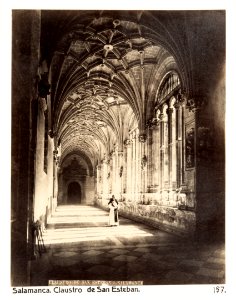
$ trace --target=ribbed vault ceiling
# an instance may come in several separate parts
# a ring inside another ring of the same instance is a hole
[[[128,136],[129,130],[138,126],[141,132],[145,128],[145,124],[155,103],[157,90],[161,76],[167,70],[176,67],[175,60],[165,48],[158,43],[154,30],[141,24],[140,20],[142,13],[133,11],[129,20],[122,18],[122,12],[119,16],[108,13],[79,13],[72,18],[65,18],[63,25],[58,26],[58,31],[61,31],[61,35],[56,44],[51,61],[51,75],[54,121],[54,128],[61,143],[63,156],[79,151],[89,158],[93,165],[106,154],[110,154],[116,145],[122,151],[123,142]]]

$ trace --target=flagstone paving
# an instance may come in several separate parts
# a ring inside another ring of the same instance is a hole
[[[55,214],[50,220],[47,228],[43,235],[46,249],[46,253],[44,253],[31,263],[31,286],[48,285],[48,280],[123,280],[142,280],[144,284],[154,285],[165,284],[225,284],[225,273],[224,244],[199,245],[187,240],[156,229],[124,218],[120,218],[120,227],[107,227],[108,213],[96,207],[79,205],[81,206],[59,206]]]

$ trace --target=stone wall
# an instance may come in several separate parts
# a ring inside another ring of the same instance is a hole
[[[52,156],[54,144],[52,139],[48,135],[47,159],[47,169],[45,173],[44,166],[44,155],[45,123],[45,119],[44,110],[41,103],[39,103],[38,108],[37,133],[37,144],[36,148],[35,169],[35,187],[34,210],[34,221],[40,220],[46,223],[47,207],[51,206],[50,202],[52,201],[53,195],[53,158]]]
[[[89,167],[85,160],[78,155],[72,154],[67,160],[62,162],[60,166],[60,172],[58,178],[58,205],[63,204],[68,204],[68,187],[70,183],[75,182],[79,184],[81,192],[81,199],[79,199],[78,204],[89,204],[93,203],[95,186],[94,176],[91,176]]]
[[[225,130],[225,73],[224,66],[223,64],[221,72],[217,73],[217,80],[211,83],[212,87],[212,91],[207,96],[208,105],[204,111],[203,110],[199,111],[197,128],[198,132],[197,139],[197,167],[196,171],[197,183],[196,190],[197,204],[196,208],[197,220],[197,233],[198,239],[217,240],[224,240],[225,234]]]
[[[87,204],[93,204],[94,200],[95,192],[95,187],[94,176],[90,176],[92,177],[88,177],[86,178],[85,195],[86,195],[85,202]]]
[[[29,284],[28,279],[28,262],[32,255],[33,249],[31,232],[32,228],[34,189],[36,135],[37,103],[37,77],[39,62],[40,36],[41,17],[39,11],[12,10],[12,15],[12,145],[11,150],[12,157],[11,208],[12,212],[11,219],[11,275],[12,285],[20,286]]]
[[[183,210],[183,207],[171,207],[158,205],[148,204],[141,204],[129,201],[119,201],[119,213],[120,215],[138,222],[142,222],[143,223],[174,234],[193,238],[195,231],[196,217],[194,211]],[[95,204],[103,209],[108,210],[107,204],[109,199],[105,200],[97,197]]]
[[[94,183],[94,177],[86,176],[80,176],[79,174],[75,174],[72,176],[68,178],[64,178],[62,173],[59,179],[58,200],[58,205],[63,204],[67,204],[67,199],[68,187],[69,183],[74,182],[78,182],[81,188],[81,204],[89,204],[93,203],[94,195],[94,188],[95,190]]]

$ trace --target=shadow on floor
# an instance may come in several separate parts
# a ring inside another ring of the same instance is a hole
[[[147,226],[143,224],[139,224],[127,219],[121,218],[119,227],[106,227],[107,214],[97,208],[81,206],[77,209],[78,214],[70,215],[72,223],[63,223],[63,207],[60,207],[59,212],[51,221],[50,226],[44,234],[44,239],[47,250],[41,257],[31,263],[31,286],[48,285],[48,280],[116,280],[122,281],[131,280],[140,280],[147,285],[172,284],[223,284],[225,280],[225,273],[224,244],[219,243],[205,244],[198,244]],[[65,215],[71,208],[65,206]],[[73,218],[78,218],[79,222],[73,222]]]

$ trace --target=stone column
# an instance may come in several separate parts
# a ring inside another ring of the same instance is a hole
[[[116,185],[116,173],[115,175],[116,169],[115,153],[115,151],[112,151],[111,154],[111,168],[112,170],[111,175],[112,179],[111,177],[112,183],[112,195],[115,191]]]
[[[163,114],[162,112],[159,116],[160,124],[160,169],[160,181],[159,179],[160,185],[160,191],[163,191],[164,185],[164,127]]]
[[[172,188],[172,165],[174,162],[172,160],[173,157],[172,156],[173,151],[172,146],[173,148],[173,143],[172,126],[173,128],[172,120],[173,108],[169,107],[167,111],[168,117],[168,173],[169,185],[168,187],[171,192]]]
[[[58,191],[57,204],[62,204],[64,202],[63,193],[63,175],[61,169],[62,168],[58,168]]]
[[[116,147],[114,155],[115,155],[115,171],[114,169],[115,175],[115,190],[114,188],[115,197],[117,198],[119,194],[119,169],[118,171],[119,167],[118,155],[118,151],[117,147]]]
[[[103,164],[101,160],[101,164],[100,167],[101,165],[100,174],[99,180],[100,184],[100,191],[102,196],[103,194]]]
[[[164,133],[163,140],[164,154],[163,161],[164,159],[163,164],[164,164],[163,169],[164,185],[164,189],[166,190],[168,189],[169,181],[169,166],[168,168],[169,163],[168,150],[169,149],[168,144],[168,116],[167,111],[164,111],[163,114],[164,114],[163,125],[164,129],[163,130],[163,135]]]
[[[136,193],[136,201],[139,201],[140,196],[141,178],[141,161],[140,148],[140,144],[137,137],[139,136],[139,129],[136,129],[136,161],[136,183],[135,187]]]
[[[153,158],[153,136],[152,127],[151,123],[148,127],[147,142],[147,146],[146,144],[147,150],[147,159],[148,157],[147,164],[147,192],[152,192],[152,187],[153,189],[152,182],[154,165]]]
[[[53,163],[53,197],[56,198],[57,198],[58,192],[58,178],[57,178],[59,158],[58,156],[58,152],[59,151],[55,150],[53,152],[53,160],[54,158]]]
[[[160,154],[160,127],[159,120],[155,119],[152,124],[152,148],[152,182],[153,192],[157,192],[159,184],[159,176],[160,168],[159,170]]]
[[[107,161],[106,157],[105,157],[102,162],[103,168],[102,172],[103,171],[102,177],[103,179],[102,183],[103,187],[102,186],[103,194],[103,199],[106,199],[107,197],[108,191],[108,187],[107,172]]]
[[[57,205],[58,197],[58,167],[59,161],[58,152],[59,151],[55,150],[53,152],[53,201],[51,209],[51,212],[52,214],[55,210]]]
[[[143,145],[144,151],[144,157],[143,155],[144,161],[144,192],[147,193],[148,191],[148,169],[147,164],[148,166],[148,162],[150,159],[150,157],[148,157],[148,151],[147,136],[146,139]]]
[[[97,165],[97,190],[96,190],[98,198],[101,194],[101,165]]]
[[[123,151],[118,151],[118,159],[117,176],[117,198],[120,199],[122,198],[123,186],[122,181],[123,183],[122,179],[123,171]]]
[[[126,192],[129,199],[130,197],[131,191],[132,173],[132,152],[131,154],[132,148],[131,148],[132,146],[130,138],[129,140],[128,138],[125,142],[127,154],[126,169]]]
[[[109,191],[108,188],[109,190],[109,185],[108,170],[108,164],[107,157],[106,160],[105,158],[103,162],[104,166],[104,170],[103,168],[104,174],[104,183],[103,181],[104,186],[103,187],[104,195],[107,199]]]
[[[174,107],[172,117],[172,190],[176,190],[177,185],[176,181],[177,175],[177,164],[176,147],[176,111]]]
[[[112,162],[111,157],[109,154],[107,161],[107,187],[108,185],[107,190],[109,194],[110,194],[112,190]]]
[[[123,189],[122,194],[127,193],[127,164],[128,156],[127,158],[128,154],[127,151],[128,149],[127,144],[127,140],[125,140],[124,143],[124,151],[123,164],[122,181]]]
[[[136,138],[135,133],[134,131],[132,134],[132,189],[131,187],[132,193],[132,200],[134,200],[135,188],[136,172],[136,155],[135,151],[136,147],[136,143],[135,138]]]
[[[199,95],[187,101],[187,108],[185,112],[186,118],[187,120],[190,115],[193,121],[189,127],[189,124],[185,124],[186,128],[186,156],[190,153],[189,149],[191,145],[194,146],[192,153],[193,162],[191,166],[189,166],[189,160],[186,160],[186,186],[188,190],[187,201],[188,208],[193,208],[196,213],[196,239],[208,242],[212,240],[224,239],[224,220],[225,216],[224,209],[225,205],[223,192],[224,186],[220,186],[219,177],[224,178],[224,173],[218,173],[219,171],[218,167],[221,162],[220,159],[225,159],[222,157],[216,156],[217,146],[215,143],[218,137],[218,132],[215,131],[216,122],[212,113],[212,106],[216,104],[212,98],[213,103],[210,105],[206,105],[209,95]],[[224,143],[223,139],[221,142]],[[191,195],[193,196],[191,200]]]
[[[182,147],[181,156],[182,156],[181,161],[181,185],[185,185],[186,184],[185,173],[185,149],[186,145],[185,136],[185,106],[184,99],[180,99],[182,100],[181,105],[181,128],[180,128],[182,131],[182,144],[181,142]]]
[[[182,125],[182,107],[181,102],[176,102],[175,105],[176,111],[176,115],[177,123],[176,121],[177,126],[176,131],[176,150],[177,170],[177,187],[179,187],[182,185],[183,179],[183,141],[182,139],[183,135],[183,131],[184,129]]]
[[[147,191],[147,160],[148,160],[145,147],[145,143],[147,139],[147,138],[146,134],[140,134],[139,137],[140,146],[141,162],[141,191],[142,193],[146,193]]]

